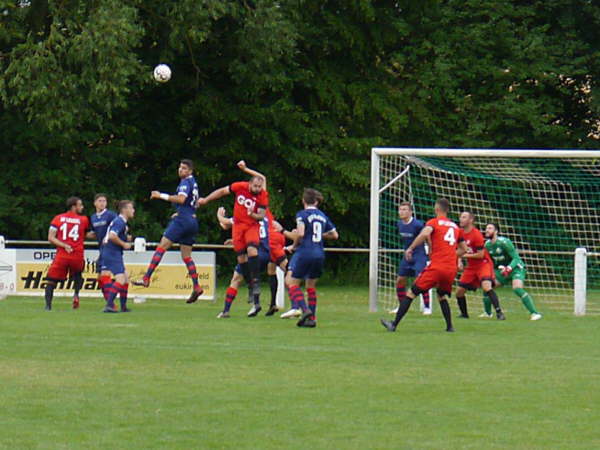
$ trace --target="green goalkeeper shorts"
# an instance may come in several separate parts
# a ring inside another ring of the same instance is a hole
[[[521,268],[517,267],[506,277],[502,276],[502,271],[496,268],[495,273],[496,281],[503,285],[507,285],[510,281],[514,280],[518,280],[525,281],[526,276],[526,272],[525,268]]]

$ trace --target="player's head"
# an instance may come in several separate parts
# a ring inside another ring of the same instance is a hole
[[[80,214],[82,213],[84,208],[82,200],[78,197],[72,196],[74,197],[69,197],[66,202],[66,206],[68,211]]]
[[[435,211],[437,215],[441,214],[445,215],[448,213],[450,205],[448,200],[445,198],[440,198],[436,200],[434,208]]]
[[[188,159],[182,159],[179,164],[178,170],[178,174],[181,179],[186,178],[191,175],[192,175],[194,168],[194,166],[192,160]]]
[[[118,204],[118,213],[128,219],[132,219],[134,217],[135,213],[134,202],[130,200],[121,200]]]
[[[302,199],[305,207],[311,206],[315,207],[319,205],[323,202],[323,196],[320,192],[315,189],[311,188],[304,188],[303,195]]]
[[[471,226],[473,226],[473,224],[475,220],[475,214],[470,211],[463,211],[460,215],[459,219],[459,223],[461,228],[465,228]]]
[[[413,213],[412,206],[410,202],[409,202],[404,201],[399,204],[398,208],[399,218],[403,220],[409,219],[412,215]]]
[[[283,226],[277,221],[273,221],[272,223],[275,230],[275,231],[279,233],[283,231]]]
[[[494,239],[497,237],[499,232],[499,228],[498,224],[494,223],[489,223],[486,225],[485,232],[485,237],[488,239]]]
[[[97,193],[94,197],[94,205],[96,209],[97,212],[101,212],[107,208],[107,195],[103,193]]]
[[[257,195],[261,193],[264,187],[264,181],[262,177],[257,176],[253,176],[249,181],[249,189],[252,194]]]

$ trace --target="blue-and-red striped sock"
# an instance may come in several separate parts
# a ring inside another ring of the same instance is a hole
[[[107,303],[107,307],[114,309],[114,301],[118,292],[117,285],[118,287],[118,283],[115,283],[112,282],[104,284],[105,298]]]
[[[122,311],[126,309],[126,305],[128,297],[128,289],[129,283],[124,283],[126,284],[119,285],[120,307]]]
[[[196,269],[195,263],[191,257],[185,257],[187,258],[183,258],[183,260],[187,267],[188,273],[193,283],[193,287],[195,291],[199,289],[198,275]]]
[[[396,287],[397,299],[398,297],[398,302],[402,302],[406,296],[406,285],[402,285],[399,283],[397,283]]]
[[[147,270],[146,274],[144,275],[144,279],[150,279],[154,271],[159,264],[166,250],[161,247],[157,247],[157,248],[153,255],[150,263]]]
[[[230,310],[232,303],[234,300],[237,294],[237,289],[236,289],[232,287],[228,287],[226,291],[226,296],[224,306],[224,312],[228,312]]]
[[[316,320],[317,300],[317,293],[315,288],[307,288],[308,303],[309,307],[313,314],[311,317],[312,320]]]
[[[292,308],[296,309],[300,309],[304,312],[307,308],[304,298],[304,295],[302,291],[299,286],[289,286],[289,292]]]
[[[422,295],[424,307],[429,309],[431,304],[430,301],[430,297],[429,290],[428,290],[424,292],[423,291]]]

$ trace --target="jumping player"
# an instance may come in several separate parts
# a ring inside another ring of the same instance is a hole
[[[149,264],[147,271],[142,280],[131,281],[133,285],[148,287],[153,273],[160,262],[165,252],[175,243],[179,243],[182,260],[186,265],[188,272],[193,284],[193,289],[186,303],[193,303],[202,295],[203,291],[199,284],[195,263],[192,258],[192,249],[198,230],[198,225],[195,214],[196,206],[199,196],[198,186],[193,175],[194,166],[192,161],[188,159],[182,159],[179,164],[178,171],[180,182],[175,195],[171,195],[152,190],[150,198],[163,200],[174,204],[177,210],[169,223]]]
[[[403,256],[398,268],[396,283],[396,291],[399,304],[403,301],[406,296],[406,288],[408,277],[417,277],[427,265],[427,255],[425,247],[425,242],[414,249],[413,256],[410,262]],[[406,250],[422,230],[424,226],[422,222],[414,217],[412,207],[410,202],[401,202],[398,208],[399,220],[397,224],[398,231],[403,243],[404,250]],[[423,312],[424,315],[431,315],[431,309],[429,291],[424,291],[422,295],[424,307]],[[396,314],[398,310],[399,306],[389,313]]]
[[[133,201],[127,200],[121,200],[118,205],[119,214],[110,224],[103,240],[102,253],[102,258],[101,277],[106,300],[106,306],[103,312],[108,313],[112,313],[117,312],[114,306],[114,301],[118,293],[120,300],[120,308],[121,312],[130,312],[126,305],[128,292],[128,276],[126,272],[123,257],[123,250],[127,250],[131,249],[132,245],[127,239],[128,229],[127,224],[129,220],[133,219],[135,212]],[[113,284],[113,275],[115,280]]]
[[[264,187],[264,177],[253,175],[249,181],[239,182],[217,189],[204,198],[198,199],[197,206],[203,206],[210,202],[231,194],[235,195],[232,233],[234,250],[237,254],[237,260],[240,265],[244,278],[249,286],[251,286],[253,294],[254,310],[253,315],[257,315],[261,311],[260,300],[260,289],[259,282],[260,264],[258,256],[258,251],[260,238],[259,233],[260,229],[259,222],[264,219],[268,205],[268,194]]]
[[[461,257],[467,250],[460,228],[453,222],[447,218],[449,203],[447,199],[441,198],[436,201],[434,208],[437,218],[430,219],[422,230],[405,252],[406,260],[411,261],[415,248],[424,243],[428,236],[431,240],[430,264],[420,274],[416,279],[406,297],[400,305],[394,321],[381,319],[382,325],[389,331],[393,332],[410,307],[414,298],[420,294],[436,286],[439,302],[446,324],[446,332],[453,332],[450,307],[446,298],[451,295],[452,287],[457,271],[457,257]]]
[[[467,265],[462,274],[459,280],[456,295],[458,305],[461,312],[459,317],[464,318],[469,318],[466,297],[466,290],[475,291],[481,287],[485,295],[495,307],[497,320],[505,320],[505,317],[500,307],[498,298],[496,293],[493,289],[494,275],[493,261],[485,247],[485,241],[483,235],[474,225],[475,215],[469,211],[464,211],[460,216],[459,221],[460,227],[462,228],[464,241],[467,247],[467,252],[462,256],[467,261]],[[459,259],[459,270],[463,269],[462,259]],[[489,317],[485,314],[479,317]]]
[[[296,214],[297,238],[292,247],[296,252],[290,262],[286,279],[286,283],[293,309],[299,309],[303,312],[297,324],[300,327],[307,327],[312,328],[316,327],[317,292],[316,285],[322,274],[325,258],[323,239],[337,240],[339,236],[333,223],[318,207],[323,201],[323,195],[318,191],[311,188],[305,188],[302,200],[304,208]],[[304,279],[308,298],[308,308],[305,302],[303,293],[300,286]]]
[[[116,212],[107,209],[107,194],[99,193],[94,196],[94,205],[96,212],[90,216],[91,229],[93,232],[98,243],[99,255],[96,264],[96,272],[100,274],[102,263],[102,244],[109,225],[117,216]],[[103,289],[102,282],[102,278],[99,274],[99,286],[102,291]]]
[[[82,272],[85,266],[84,255],[84,240],[90,227],[88,217],[81,214],[84,208],[82,200],[77,197],[69,197],[66,202],[67,212],[55,216],[51,222],[48,234],[48,241],[57,247],[57,253],[50,267],[46,278],[47,282],[45,289],[45,310],[50,311],[52,307],[53,294],[58,282],[66,280],[68,274],[74,282],[74,294],[72,306],[75,310],[79,307],[79,292],[83,285]]]
[[[524,288],[524,283],[526,276],[526,271],[525,266],[514,246],[510,239],[499,235],[499,225],[492,223],[486,225],[485,233],[487,240],[484,246],[493,259],[495,268],[496,287],[511,282],[513,291],[521,300],[523,304],[530,314],[530,320],[535,321],[541,319],[542,315],[538,312],[530,295]],[[491,314],[491,308],[489,304],[489,299],[484,298],[484,308],[486,313]]]

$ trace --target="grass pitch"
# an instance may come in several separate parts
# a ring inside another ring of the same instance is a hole
[[[431,318],[412,310],[395,333],[387,333],[377,322],[384,313],[367,313],[367,287],[325,287],[320,289],[318,329],[298,329],[294,322],[272,317],[245,318],[247,307],[243,294],[234,302],[231,320],[215,319],[222,302],[187,305],[182,301],[152,301],[134,306],[131,314],[102,315],[100,299],[82,299],[81,310],[72,311],[68,299],[55,299],[54,312],[43,312],[43,298],[10,298],[0,303],[0,448],[104,448],[446,448],[600,448],[600,316],[576,318],[569,314],[546,311],[541,322],[530,322],[521,305],[507,300],[507,322],[479,319],[455,320],[456,334],[445,333],[439,307]],[[480,305],[473,301],[472,313],[480,313]]]

